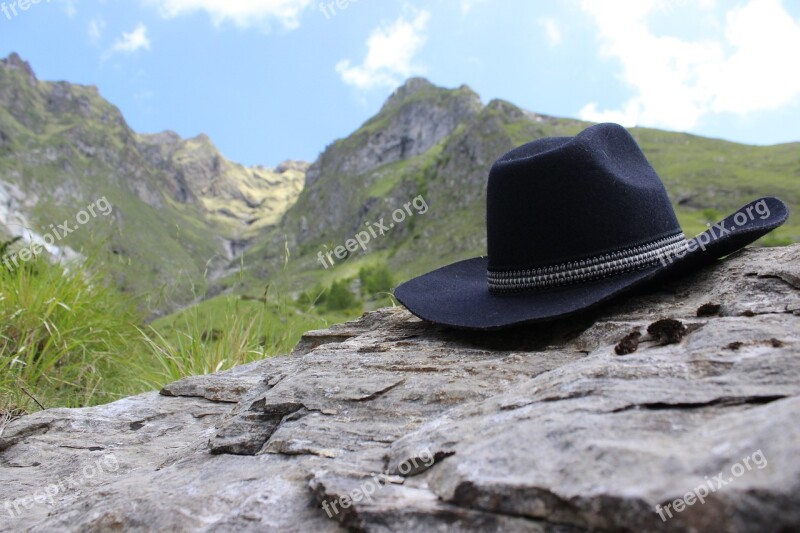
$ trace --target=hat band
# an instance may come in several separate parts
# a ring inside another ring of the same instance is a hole
[[[645,269],[654,266],[665,258],[682,253],[688,245],[684,233],[679,233],[644,244],[592,257],[534,269],[498,272],[488,271],[489,291],[497,293],[506,293],[571,285],[613,276],[628,272]]]

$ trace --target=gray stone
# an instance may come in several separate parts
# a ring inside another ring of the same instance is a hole
[[[336,531],[345,528],[369,531],[581,531],[585,530],[676,531],[788,531],[800,527],[800,427],[800,245],[785,248],[748,250],[685,278],[636,293],[574,319],[496,333],[460,332],[421,322],[400,308],[371,312],[358,321],[306,334],[291,357],[272,358],[216,375],[188,378],[151,393],[94,408],[40,412],[9,423],[0,437],[0,530],[67,531],[133,530],[218,531]],[[682,322],[686,333],[677,343],[665,344],[647,333],[648,326],[664,318]],[[636,351],[620,357],[613,347],[634,330],[641,333]],[[697,312],[708,303],[715,313]]]

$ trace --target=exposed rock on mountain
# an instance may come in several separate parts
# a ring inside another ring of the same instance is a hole
[[[280,235],[288,234],[294,243],[322,242],[341,230],[351,234],[373,215],[402,198],[401,204],[420,192],[429,156],[440,151],[442,143],[483,108],[479,96],[466,86],[453,90],[436,87],[424,79],[412,78],[394,92],[378,113],[348,138],[337,141],[327,148],[307,172],[305,193],[284,225]]]
[[[172,131],[153,135],[139,135],[140,146],[148,161],[157,168],[161,169],[167,178],[166,183],[173,199],[181,203],[196,203],[201,206],[207,218],[242,233],[249,233],[277,223],[285,212],[293,205],[302,190],[308,164],[300,162],[285,162],[275,170],[262,167],[247,168],[224,158],[208,136],[202,134],[192,139],[184,140]]]
[[[384,309],[345,325],[306,334],[292,356],[266,360],[222,374],[186,379],[152,393],[89,409],[44,411],[9,423],[0,438],[1,529],[57,530],[296,531],[337,531],[344,527],[368,531],[788,531],[800,528],[800,427],[800,245],[785,248],[751,249],[683,279],[635,294],[576,319],[496,333],[465,333],[422,323],[401,309]],[[665,345],[645,332],[664,318],[681,322],[684,335]],[[637,350],[620,357],[614,347],[633,331],[642,332]]]
[[[318,180],[322,172],[357,176],[382,165],[413,158],[426,152],[455,130],[463,121],[479,112],[482,106],[479,96],[466,85],[454,91],[439,88],[422,78],[412,78],[392,94],[377,115],[346,140],[334,144],[310,169],[307,178],[307,185],[311,186]]]

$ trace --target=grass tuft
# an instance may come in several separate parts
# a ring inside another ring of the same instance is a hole
[[[91,272],[88,266],[71,265],[67,267],[51,264],[43,258],[37,258],[15,269],[0,268],[0,396],[0,411],[28,410],[39,407],[79,406],[108,401],[121,397],[134,389],[129,384],[130,378],[135,375],[130,356],[138,342],[135,325],[141,318],[132,302],[124,299],[100,276]]]

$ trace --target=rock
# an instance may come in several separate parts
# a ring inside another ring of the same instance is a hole
[[[381,309],[354,322],[306,334],[291,357],[272,358],[216,375],[188,378],[151,393],[99,407],[43,411],[11,422],[0,436],[0,530],[30,530],[321,531],[560,531],[607,530],[654,531],[788,531],[800,528],[800,428],[796,423],[800,410],[800,244],[785,248],[751,249],[683,279],[638,292],[576,319],[494,333],[455,331],[419,321],[402,309]],[[649,331],[632,354],[616,355],[615,346],[631,332]],[[712,301],[717,314],[698,316],[697,309]]]
[[[377,221],[420,194],[429,183],[435,187],[439,156],[434,148],[440,144],[446,146],[454,134],[471,124],[470,119],[481,113],[484,107],[478,94],[465,85],[452,90],[438,87],[421,78],[412,78],[394,92],[383,105],[379,113],[367,121],[354,133],[329,145],[305,173],[305,193],[283,221],[281,231],[275,234],[271,250],[282,249],[284,234],[294,236],[293,246],[300,247],[311,242],[317,243],[349,238],[353,231],[363,231],[364,224]],[[474,165],[468,171],[482,174],[482,180],[475,190],[484,191],[487,167]],[[449,191],[457,191],[456,196],[471,195],[472,184],[463,182]],[[300,226],[300,215],[315,214],[306,221],[304,231]],[[269,259],[280,261],[279,254],[270,254]],[[403,228],[398,227],[394,235],[402,235]],[[382,184],[391,184],[387,191]]]
[[[306,175],[306,187],[311,187],[319,178],[321,173],[357,176],[383,165],[412,158],[426,152],[450,134],[467,119],[478,113],[483,107],[479,96],[466,85],[454,90],[442,89],[421,78],[411,78],[388,98],[378,115],[367,122],[350,138],[329,147],[311,167]]]
[[[310,167],[310,163],[299,161],[291,160],[287,160],[280,163],[275,169],[275,173],[279,174],[283,174],[289,171],[293,170],[298,172],[305,173],[308,169]]]
[[[16,52],[12,52],[8,57],[9,58],[0,59],[0,65],[10,69],[18,70],[23,72],[29,84],[33,86],[37,81],[36,77],[29,63],[21,58]]]
[[[627,355],[636,351],[638,347],[642,333],[638,331],[634,331],[625,336],[615,348],[615,353],[618,355]]]
[[[162,177],[168,194],[179,203],[196,205],[202,209],[207,218],[220,222],[227,228],[227,224],[233,223],[236,230],[232,233],[238,236],[244,230],[252,236],[277,223],[286,211],[292,207],[302,191],[306,172],[310,164],[298,161],[286,161],[274,170],[263,166],[247,167],[233,162],[224,157],[207,135],[202,134],[190,139],[183,139],[171,130],[155,134],[137,134],[137,148],[148,163],[162,172]]]

